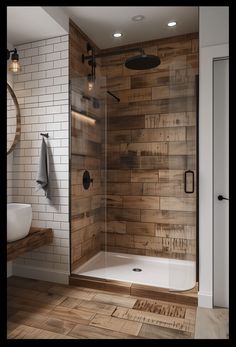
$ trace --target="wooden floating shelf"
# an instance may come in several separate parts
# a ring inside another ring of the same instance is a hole
[[[12,242],[8,242],[7,245],[7,261],[8,261],[12,260],[25,253],[32,250],[44,245],[51,243],[53,239],[53,233],[51,228],[41,228],[31,227],[30,230],[29,234],[24,238]]]

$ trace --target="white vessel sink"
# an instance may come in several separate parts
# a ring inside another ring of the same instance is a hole
[[[10,242],[18,240],[23,238],[27,236],[30,230],[32,219],[32,208],[30,204],[9,203],[8,205],[7,203],[7,241]]]

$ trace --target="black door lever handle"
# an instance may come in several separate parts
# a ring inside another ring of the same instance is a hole
[[[225,198],[224,196],[220,195],[218,195],[218,200],[229,200],[229,198]]]

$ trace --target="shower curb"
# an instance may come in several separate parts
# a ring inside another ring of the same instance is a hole
[[[69,276],[69,285],[79,286],[84,287],[113,292],[148,298],[156,300],[170,301],[170,302],[189,305],[196,306],[198,305],[198,284],[192,289],[185,291],[171,291],[166,288],[162,288],[133,283],[119,281],[113,280],[104,280],[100,278],[92,278],[88,276],[78,275],[73,274]]]

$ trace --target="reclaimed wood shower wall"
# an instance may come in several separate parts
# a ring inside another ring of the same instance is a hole
[[[97,122],[94,124],[88,121],[80,119],[77,115],[72,112],[71,117],[71,161],[70,165],[71,175],[70,191],[71,205],[71,267],[72,271],[85,262],[101,249],[101,229],[104,224],[104,214],[101,205],[101,199],[103,191],[103,184],[101,180],[101,165],[102,159],[101,144],[103,140],[103,134],[101,122]],[[69,57],[70,55],[70,72],[71,102],[72,108],[78,97],[81,100],[81,87],[85,85],[86,78],[91,69],[87,63],[83,64],[81,59],[83,54],[87,55],[87,44],[90,40],[83,35],[78,27],[70,20]],[[84,189],[82,183],[83,172],[87,169],[94,181],[87,191]],[[86,100],[85,101],[90,113],[95,115],[97,118],[105,116],[98,109],[94,108],[90,101]],[[99,64],[97,67],[97,74],[99,74]],[[82,89],[82,92],[86,95],[87,91]]]
[[[134,54],[124,54],[102,58],[101,74],[107,76],[107,88],[120,98],[120,104],[108,96],[107,186],[107,233],[106,244],[102,243],[102,248],[108,251],[185,259],[195,259],[196,253],[196,193],[187,195],[184,191],[184,171],[190,169],[196,169],[196,96],[195,77],[198,73],[198,34],[193,33],[186,35],[164,39],[142,44],[147,54],[157,54],[161,60],[161,65],[150,70],[137,71],[127,69],[124,65],[125,58]]]

